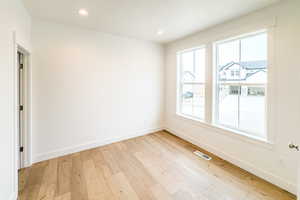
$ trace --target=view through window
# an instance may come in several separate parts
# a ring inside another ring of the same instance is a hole
[[[180,71],[179,77],[180,81],[179,90],[179,110],[180,114],[186,115],[200,119],[204,119],[204,106],[205,98],[204,100],[205,92],[205,48],[199,48],[195,49],[186,51],[178,53],[179,69],[179,73]]]
[[[220,125],[246,132],[255,136],[266,137],[265,128],[266,130],[265,110],[267,75],[268,64],[267,59],[267,33],[263,32],[258,34],[248,36],[233,40],[222,42],[216,44],[216,96],[216,105],[215,122]]]

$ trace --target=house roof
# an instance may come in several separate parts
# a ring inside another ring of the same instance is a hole
[[[247,73],[245,77],[237,79],[229,79],[225,78],[221,79],[221,80],[225,81],[223,80],[230,81],[245,81],[250,77],[260,72],[267,72],[264,70],[260,70],[262,69],[258,70],[254,72]]]
[[[256,74],[256,73],[263,72],[267,72],[264,70],[258,70],[252,73],[247,73],[247,74],[244,80],[248,80],[246,79],[248,78]]]
[[[230,62],[225,65],[221,66],[219,66],[219,71],[225,70],[236,64],[239,65],[248,70],[261,70],[266,69],[267,65],[267,61],[265,60],[257,60],[259,61],[255,61],[239,62]]]

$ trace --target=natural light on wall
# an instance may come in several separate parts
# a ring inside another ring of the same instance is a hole
[[[215,109],[215,124],[223,126],[240,131],[244,132],[251,135],[266,138],[266,118],[265,111],[266,95],[267,73],[267,33],[264,32],[227,41],[217,42],[215,46],[216,54],[216,68]]]
[[[201,48],[198,48],[181,52],[178,53],[179,89],[178,94],[179,95],[178,110],[179,114],[185,115],[191,117],[203,120],[204,119],[205,95],[205,47]]]

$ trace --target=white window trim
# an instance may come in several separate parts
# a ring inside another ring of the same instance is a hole
[[[275,29],[277,25],[273,24],[268,26],[257,28],[252,28],[252,30],[245,30],[244,33],[240,33],[234,34],[237,36],[230,37],[226,37],[233,39],[239,37],[248,35],[252,33],[267,32],[268,38],[268,72],[266,88],[266,118],[266,132],[267,136],[266,138],[256,137],[243,132],[224,127],[219,126],[214,124],[215,108],[215,83],[214,79],[216,60],[214,59],[216,54],[214,46],[216,41],[228,41],[225,38],[221,40],[208,41],[205,45],[201,45],[197,48],[201,48],[205,47],[206,49],[205,88],[205,116],[204,120],[198,119],[194,117],[183,115],[179,112],[178,105],[179,107],[178,96],[178,84],[177,86],[176,97],[176,115],[180,118],[188,121],[203,128],[207,128],[218,133],[225,134],[247,142],[257,144],[268,149],[273,149],[277,134],[277,127],[276,129],[277,120],[276,116],[277,112],[276,104],[277,100],[275,91],[276,76],[276,72],[274,52],[275,48],[274,43],[275,39]],[[179,64],[177,59],[177,84],[180,76],[178,69]],[[183,50],[178,52],[179,53],[187,50]],[[196,48],[187,49],[188,50],[194,49]]]
[[[219,127],[226,129],[233,130],[234,132],[248,136],[252,136],[255,138],[257,137],[252,134],[256,134],[250,131],[244,130],[240,128],[229,126],[231,125],[226,125],[221,123],[217,118],[218,114],[218,105],[217,98],[218,100],[217,94],[218,96],[217,85],[218,87],[217,80],[217,70],[216,72],[217,66],[217,54],[216,50],[218,45],[237,40],[245,39],[246,38],[253,37],[260,34],[266,33],[268,38],[269,38],[269,34],[268,30],[264,29],[256,31],[244,34],[243,34],[223,40],[214,42],[213,44],[214,52],[213,56],[214,60],[214,66],[213,64],[214,71],[213,75],[214,85],[214,112],[213,125]],[[262,84],[265,88],[265,129],[264,131],[265,137],[258,137],[257,138],[261,138],[263,140],[269,141],[269,137],[268,134],[269,130],[268,123],[268,118],[269,116],[267,110],[269,103],[268,90],[269,80],[267,80],[267,83]],[[270,57],[268,54],[267,58],[269,62]],[[269,39],[268,41],[268,53],[269,51]],[[267,78],[269,75],[269,65],[268,68],[268,74]]]

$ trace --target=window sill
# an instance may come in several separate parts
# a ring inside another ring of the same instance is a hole
[[[199,126],[203,128],[207,128],[210,129],[210,130],[223,135],[225,134],[227,135],[246,142],[258,145],[267,149],[272,150],[274,146],[274,143],[264,138],[257,137],[247,134],[247,133],[232,129],[219,125],[214,124],[210,124],[202,120],[188,116],[185,115],[180,113],[176,113],[176,117],[187,121],[191,123],[196,126]]]

